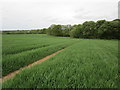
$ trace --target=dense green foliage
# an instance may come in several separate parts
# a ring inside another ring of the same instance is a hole
[[[47,34],[57,36],[70,36],[69,33],[72,27],[71,25],[54,25],[54,24],[50,26],[46,31]]]
[[[21,34],[22,35],[17,34],[17,35],[15,34],[13,35],[3,35],[2,46],[3,50],[2,51],[2,58],[3,58],[2,62],[3,76],[9,73],[21,68],[22,67],[32,63],[38,60],[55,52],[63,48],[67,47],[72,44],[76,42],[76,40],[74,39],[67,38],[63,37],[59,37],[49,36],[43,34],[41,35],[37,34],[37,35],[34,34],[30,35],[32,34],[27,35]]]
[[[116,39],[116,41],[110,40],[99,40],[81,39],[77,40],[76,38],[77,42],[69,47],[65,48],[62,52],[59,53],[55,56],[39,64],[32,67],[26,69],[21,72],[14,77],[7,81],[3,83],[3,88],[117,88],[117,83],[118,75],[117,77],[118,71],[118,47],[118,43]]]
[[[60,25],[52,25],[52,26],[48,28],[47,34],[57,36],[61,36],[62,35],[62,31],[60,30],[62,30],[62,26]]]
[[[116,19],[112,21],[100,20],[96,21],[98,22],[91,21],[87,21],[82,24],[74,25],[73,26],[69,25],[56,25],[54,24],[52,25],[48,28],[46,28],[38,30],[30,30],[24,31],[26,30],[22,31],[3,31],[3,34],[8,34],[13,33],[17,34],[15,33],[21,34],[19,33],[23,34],[23,33],[27,34],[31,33],[29,34],[41,34],[46,33],[50,35],[57,36],[66,36],[64,37],[69,36],[75,38],[92,38],[97,39],[95,38],[100,39],[120,39],[120,19]]]
[[[41,29],[31,30],[19,30],[7,31],[2,31],[2,34],[45,34],[47,29],[45,28]]]
[[[70,28],[69,27],[69,32],[67,36],[69,36],[75,38],[92,38],[97,39],[95,38],[102,39],[120,39],[120,19],[117,19],[112,21],[98,20],[97,22],[91,21],[87,21],[82,24],[74,25]],[[59,25],[54,25],[49,28],[53,27],[52,28],[52,29],[47,28],[49,29],[45,31],[48,32],[48,30],[50,35],[58,36],[59,33],[59,36],[64,36],[63,27],[62,29],[63,25],[61,25],[61,29],[59,28],[60,29],[55,28]],[[67,28],[66,30],[68,31]],[[60,28],[60,25],[59,26]],[[57,32],[58,31],[60,32]]]

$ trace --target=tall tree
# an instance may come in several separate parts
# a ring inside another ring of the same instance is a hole
[[[96,27],[95,29],[96,25],[94,21],[87,21],[85,22],[84,22],[82,26],[83,36],[87,38],[94,38],[95,37],[95,33]]]

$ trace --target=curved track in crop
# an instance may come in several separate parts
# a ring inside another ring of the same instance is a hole
[[[28,68],[32,66],[42,62],[54,56],[58,53],[64,50],[62,49],[54,53],[43,58],[35,62],[24,67],[11,73],[10,73],[2,78],[1,80],[0,78],[0,81],[4,82],[6,80],[11,79],[9,78],[13,77],[17,74],[22,70],[26,68]]]

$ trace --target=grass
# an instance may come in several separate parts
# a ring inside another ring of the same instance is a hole
[[[45,61],[32,67],[26,69],[21,72],[14,77],[7,81],[3,83],[3,88],[117,88],[118,70],[118,42],[113,40],[92,40],[87,39],[83,40],[77,40],[77,43],[74,44],[64,49],[64,50],[48,60]]]
[[[68,47],[70,45],[71,45],[77,41],[78,40],[68,38],[60,37],[55,37],[44,35],[3,35],[3,59],[2,63],[3,75],[4,76],[16,70],[20,69],[20,68],[32,63],[38,60],[55,52],[61,49]]]
[[[29,34],[25,35],[23,34],[21,35],[17,34],[13,35],[15,34],[11,35],[4,35],[2,36],[3,40],[2,45],[3,43],[2,50],[3,50],[2,53],[4,55],[13,54],[20,53],[24,51],[28,51],[33,49],[37,49],[37,48],[49,46],[53,44],[67,42],[65,41],[70,41],[70,40],[69,38],[59,37],[56,38],[52,36],[50,36],[43,34],[42,35],[36,34],[31,34],[27,35]],[[73,41],[72,38],[71,41]]]

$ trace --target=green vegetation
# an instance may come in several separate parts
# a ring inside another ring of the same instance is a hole
[[[10,31],[3,31],[2,50],[2,65],[3,73],[2,71],[3,77],[11,72],[12,72],[32,63],[49,55],[59,50],[64,49],[64,50],[48,60],[45,61],[32,67],[26,69],[21,72],[14,77],[9,80],[5,81],[3,84],[3,88],[117,88],[118,83],[117,79],[120,77],[118,74],[120,70],[118,70],[119,65],[118,64],[119,53],[118,52],[118,41],[116,40],[98,40],[101,39],[120,39],[120,19],[116,19],[112,21],[100,20],[96,22],[92,21],[87,21],[82,24],[74,25],[73,26],[69,25],[52,25],[48,28],[34,30]],[[62,36],[60,37],[54,37],[56,36]],[[49,34],[47,35],[44,34]],[[80,38],[78,39],[75,38]],[[87,38],[85,39],[82,38]]]
[[[15,34],[13,35],[3,35],[3,40],[2,45],[3,43],[2,47],[3,49],[2,53],[3,51],[2,55],[3,59],[2,63],[3,75],[3,76],[9,74],[9,73],[21,68],[22,67],[32,63],[38,60],[55,52],[63,48],[65,48],[73,44],[77,41],[76,39],[72,39],[63,37],[59,37],[49,36],[42,34],[44,35],[36,34],[38,35],[32,34],[26,34],[28,35],[23,34],[19,35],[20,34]]]
[[[7,81],[3,83],[3,88],[117,88],[117,83],[118,75],[117,77],[118,71],[118,41],[116,40],[101,40],[81,39],[76,39],[77,41],[78,42],[74,44],[64,49],[64,50],[48,60],[45,61],[32,67],[26,69],[21,72],[14,77]],[[64,40],[69,40],[71,41],[73,39],[67,38]],[[61,39],[57,37],[56,36],[56,41],[57,39]],[[51,37],[46,37],[49,38]],[[41,49],[40,52],[42,51]],[[28,57],[30,56],[29,54]]]
[[[75,25],[71,26],[70,25],[66,27],[68,28],[63,28],[67,25],[51,25],[46,32],[49,32],[47,34],[55,36],[65,36],[69,36],[75,38],[82,38],[97,39],[119,39],[120,35],[120,19],[115,19],[117,20],[110,21],[100,20],[96,22],[92,21],[87,21],[82,24]],[[68,33],[65,35],[64,34],[65,31]]]
[[[7,31],[3,31],[2,34],[45,34],[46,32],[46,28],[44,28],[42,29],[29,30],[19,30]]]
[[[54,24],[52,25],[48,28],[33,30],[14,31],[3,31],[3,34],[17,34],[15,33],[20,34],[44,34],[42,33],[46,34],[45,33],[49,35],[58,36],[62,36],[67,37],[69,36],[75,38],[85,38],[94,39],[92,38],[97,39],[120,39],[120,19],[116,19],[112,21],[100,20],[96,21],[98,22],[91,21],[87,21],[82,24],[74,25],[73,26],[69,25],[56,25]]]

